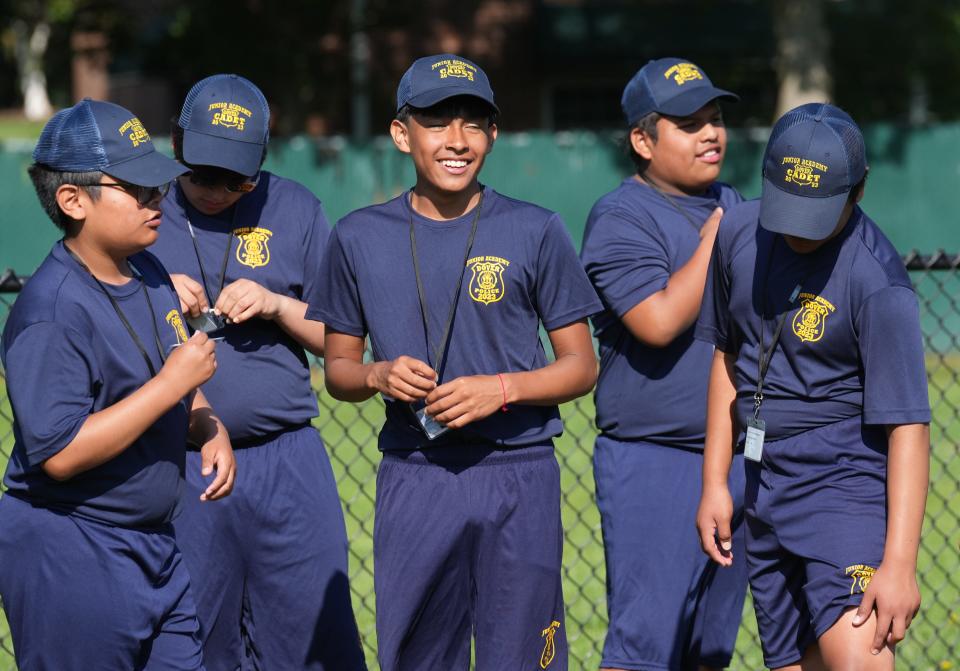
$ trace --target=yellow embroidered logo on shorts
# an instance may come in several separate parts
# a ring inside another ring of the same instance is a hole
[[[798,297],[802,306],[797,312],[792,321],[792,330],[802,342],[817,342],[822,338],[825,327],[825,321],[828,315],[835,312],[836,308],[828,300],[810,293],[800,293]]]
[[[850,566],[845,569],[845,575],[852,578],[850,594],[865,592],[871,581],[876,569],[870,566],[861,564]]]
[[[165,317],[165,321],[171,326],[175,333],[178,344],[182,344],[188,340],[188,336],[186,330],[180,311],[175,309],[170,311],[169,311]]]
[[[468,260],[467,265],[471,270],[472,274],[469,286],[469,292],[471,299],[486,305],[499,301],[504,297],[505,287],[502,275],[510,264],[508,260],[495,256],[478,256]]]
[[[557,621],[552,621],[549,627],[542,631],[541,637],[546,639],[540,660],[540,668],[547,669],[549,665],[553,662],[556,656],[556,648],[554,639],[557,631],[562,625]]]
[[[270,251],[268,245],[268,241],[273,234],[270,230],[258,227],[244,227],[233,230],[233,234],[239,238],[236,254],[237,260],[242,264],[255,269],[267,265],[270,260]]]
[[[234,129],[243,132],[246,120],[252,117],[252,112],[248,109],[235,103],[225,102],[217,102],[209,105],[208,112],[214,112],[211,121],[211,125],[217,125]]]
[[[458,59],[445,59],[432,64],[432,69],[439,72],[440,78],[443,79],[450,77],[459,78],[465,78],[473,82],[476,68],[470,64]]]
[[[133,147],[136,147],[145,142],[150,141],[150,136],[138,118],[133,117],[122,125],[118,130],[121,135],[125,135],[130,140]]]
[[[803,186],[808,186],[814,189],[819,188],[819,181],[823,173],[828,172],[829,168],[824,164],[814,161],[797,157],[784,157],[781,164],[790,166],[785,173],[785,181],[794,183]]]
[[[664,74],[664,78],[668,79],[672,78],[679,87],[690,81],[703,79],[703,76],[697,67],[691,63],[679,63],[668,69]]]

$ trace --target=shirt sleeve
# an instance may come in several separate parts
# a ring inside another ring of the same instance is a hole
[[[695,330],[695,338],[709,343],[727,353],[735,353],[735,347],[732,336],[732,321],[729,308],[730,294],[730,276],[724,262],[719,235],[711,255],[701,307]]]
[[[670,261],[669,254],[652,221],[635,218],[615,209],[601,214],[592,224],[590,236],[585,241],[581,256],[588,276],[608,307],[620,317],[647,298],[666,287],[670,277]]]
[[[864,372],[863,414],[865,423],[891,425],[929,422],[931,418],[917,295],[907,287],[897,286],[882,289],[869,296],[864,303],[857,318],[858,341]]]
[[[558,215],[553,214],[547,222],[538,255],[535,299],[539,316],[544,328],[549,331],[591,316],[602,310],[602,306],[581,264],[568,231]]]
[[[317,202],[314,216],[307,232],[304,248],[303,265],[303,292],[300,299],[305,301],[314,294],[322,273],[322,264],[330,236],[330,225],[321,203]]]
[[[330,236],[318,275],[318,280],[308,297],[308,307],[305,318],[322,322],[338,331],[359,337],[365,337],[367,329],[363,314],[356,277],[348,250],[344,248],[338,225]]]
[[[72,441],[94,407],[94,390],[97,376],[95,364],[89,354],[93,350],[79,332],[53,322],[43,322],[29,326],[17,336],[6,354],[6,384],[18,431],[17,438],[23,442],[29,466],[35,466],[58,453]]]

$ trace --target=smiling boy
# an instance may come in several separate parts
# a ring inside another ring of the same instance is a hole
[[[420,58],[406,71],[397,90],[397,112],[389,130],[397,148],[410,156],[417,173],[416,186],[396,199],[351,213],[336,225],[324,264],[326,281],[319,283],[307,314],[326,323],[326,385],[333,397],[355,403],[382,393],[387,417],[378,440],[383,456],[378,473],[374,542],[379,660],[383,669],[469,669],[471,633],[475,633],[476,668],[480,671],[528,668],[567,669],[567,652],[560,573],[562,540],[558,468],[552,439],[563,431],[557,404],[584,394],[595,384],[596,363],[585,319],[600,306],[578,262],[571,240],[556,213],[506,197],[479,183],[478,175],[496,139],[498,110],[486,74],[473,63],[453,54]],[[544,325],[556,358],[549,364],[537,331]],[[374,360],[364,362],[364,341],[368,335]]]
[[[697,552],[697,537],[693,530],[699,491],[705,424],[706,382],[713,348],[692,338],[721,211],[742,200],[733,188],[717,181],[726,149],[726,134],[718,101],[737,97],[714,86],[702,70],[684,59],[664,58],[648,62],[627,84],[621,102],[629,128],[626,145],[637,172],[596,203],[586,224],[581,258],[606,310],[593,318],[601,361],[595,401],[599,431],[594,453],[594,470],[606,555],[609,625],[600,667],[607,669],[662,669],[721,668],[730,664],[746,589],[745,569],[718,571]],[[742,488],[742,475],[734,473],[734,491]]]

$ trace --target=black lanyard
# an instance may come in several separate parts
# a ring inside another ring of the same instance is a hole
[[[235,227],[239,203],[235,203],[230,228],[227,234],[227,241],[224,252],[220,272],[219,285],[217,291],[217,298],[222,291],[224,284],[230,249],[232,245],[233,232]],[[191,238],[199,268],[201,278],[208,303],[212,307],[215,302],[209,290],[206,276],[197,240],[194,229],[188,217],[186,221],[189,233]]]
[[[640,175],[640,177],[645,183],[662,197],[680,213],[697,232],[699,234],[702,228],[702,222],[699,224],[669,195],[644,175]]]
[[[139,350],[145,362],[152,377],[156,376],[157,372],[153,363],[146,351],[146,349],[116,300],[113,296],[77,254],[64,243],[64,247],[74,260],[88,273],[108,299],[124,327]],[[160,362],[165,361],[154,309],[142,275],[131,262],[127,260],[128,266],[141,283],[140,287],[147,304],[154,336],[154,340]]]
[[[429,326],[426,299],[419,267],[413,216],[413,206],[410,202],[411,212],[409,222],[409,230],[411,250],[417,286],[419,303],[423,322],[426,342],[429,356],[433,351],[433,362],[428,361],[439,376],[447,348],[450,331],[459,301],[466,264],[471,252],[478,226],[483,198],[483,191],[481,191],[473,219],[455,292],[441,339],[436,348],[431,350],[430,343]]]
[[[761,287],[760,306],[758,365],[758,376],[757,389],[754,395],[755,406],[754,411],[754,420],[759,419],[759,414],[763,399],[763,383],[769,368],[770,361],[778,343],[787,317],[800,293],[802,285],[806,282],[806,278],[796,285],[788,299],[789,306],[786,311],[781,314],[778,320],[769,349],[764,350],[764,321],[766,309],[766,292],[770,268],[773,264],[773,255],[778,234],[773,234],[767,265],[765,270],[763,283]]]

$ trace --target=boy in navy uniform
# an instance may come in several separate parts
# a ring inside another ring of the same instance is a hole
[[[189,504],[175,527],[194,583],[208,668],[231,670],[249,664],[255,668],[354,671],[365,667],[349,592],[346,530],[336,484],[323,442],[309,421],[319,412],[304,348],[318,356],[323,354],[323,325],[304,319],[304,297],[316,286],[329,229],[321,204],[304,186],[261,170],[269,135],[269,107],[256,85],[237,75],[219,74],[201,80],[190,89],[173,132],[174,154],[191,171],[179,179],[161,204],[168,227],[152,250],[168,268],[190,323],[222,336],[218,372],[203,388],[221,415],[236,449],[240,475],[229,504],[213,510]],[[190,476],[187,487],[197,489],[204,483]],[[189,452],[188,461],[200,458]]]
[[[699,67],[682,59],[664,58],[648,62],[626,85],[621,103],[630,128],[626,145],[638,171],[597,202],[589,215],[580,258],[606,309],[592,319],[600,347],[600,373],[595,396],[599,434],[594,450],[594,472],[606,554],[609,625],[600,666],[605,669],[667,669],[722,668],[730,664],[746,590],[746,570],[740,566],[721,572],[699,552],[693,528],[699,494],[705,424],[706,385],[713,347],[692,338],[721,212],[742,200],[733,188],[717,181],[726,147],[726,134],[718,101],[737,97],[715,87]],[[735,472],[734,491],[742,491],[742,475]]]
[[[415,187],[393,200],[346,215],[334,229],[324,266],[325,277],[306,314],[327,324],[326,382],[332,396],[357,403],[380,392],[386,401],[386,421],[378,438],[383,457],[378,473],[374,544],[379,658],[382,669],[468,669],[473,633],[478,671],[530,668],[567,669],[567,653],[560,574],[562,541],[558,467],[551,440],[563,430],[556,404],[586,394],[595,383],[596,363],[585,319],[600,308],[561,220],[555,213],[496,193],[478,182],[478,175],[496,137],[498,111],[486,74],[471,61],[445,53],[416,60],[402,78],[397,91],[397,115],[389,130],[398,149],[411,156],[417,175]],[[556,361],[548,363],[537,332],[541,322],[552,343]],[[365,336],[369,337],[374,361],[363,361]]]
[[[764,157],[762,199],[732,207],[721,223],[696,336],[716,345],[709,386],[706,451],[698,525],[704,550],[721,565],[745,560],[729,551],[731,504],[726,482],[731,452],[742,430],[747,484],[745,500],[747,562],[766,666],[775,669],[894,669],[894,649],[920,606],[916,564],[928,479],[930,414],[917,298],[897,251],[859,207],[867,172],[864,142],[859,128],[845,112],[828,104],[806,104],[787,113],[774,126]]]
[[[168,273],[146,249],[157,237],[161,223],[159,205],[165,186],[184,169],[155,151],[149,135],[134,115],[118,105],[86,99],[56,114],[43,128],[29,173],[43,208],[64,234],[24,288],[9,315],[0,347],[13,414],[15,443],[4,480],[7,491],[0,500],[0,589],[19,669],[121,669],[178,670],[203,668],[195,605],[171,525],[182,490],[187,439],[199,444],[202,458],[192,467],[214,476],[196,496],[205,508],[231,491],[235,468],[228,436],[197,389],[215,370],[214,342],[202,333],[188,339]]]

